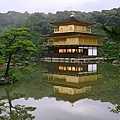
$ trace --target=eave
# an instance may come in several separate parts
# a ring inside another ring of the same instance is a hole
[[[88,33],[74,32],[68,32],[64,33],[58,33],[46,35],[42,35],[39,37],[45,38],[49,38],[47,39],[51,38],[54,39],[57,38],[55,39],[60,38],[64,38],[68,37],[66,38],[75,37],[89,37],[100,38],[104,38],[105,36],[97,34]]]

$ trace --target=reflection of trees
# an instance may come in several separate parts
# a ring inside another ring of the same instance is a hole
[[[5,89],[6,93],[6,96],[2,96],[0,99],[0,115],[1,113],[0,118],[2,120],[2,119],[5,120],[19,120],[17,119],[22,120],[31,119],[31,120],[35,118],[36,117],[31,115],[33,114],[28,113],[33,111],[37,108],[35,107],[27,107],[24,105],[17,105],[13,106],[12,104],[12,100],[17,99],[18,99],[24,96],[23,94],[13,94],[13,96],[10,96],[10,94],[8,90],[9,89]]]
[[[54,92],[52,86],[48,84],[45,84],[41,82],[43,75],[42,70],[40,69],[42,69],[40,64],[37,64],[37,66],[29,66],[25,68],[22,68],[18,70],[19,76],[19,85],[20,83],[19,87],[17,87],[16,91],[19,93],[23,93],[25,94],[24,98],[27,99],[30,97],[31,97],[37,100],[50,95],[52,91],[53,92]]]
[[[91,93],[95,95],[91,97],[93,98],[92,99],[96,100],[100,99],[101,101],[106,102],[106,101],[112,103],[112,104],[116,104],[120,105],[120,99],[119,101],[120,96],[119,92],[120,94],[120,70],[119,66],[115,66],[109,63],[104,63],[106,64],[99,64],[99,71],[97,72],[101,72],[103,77],[101,77],[103,78],[99,80],[102,81],[106,82],[106,84],[101,85],[92,87]]]
[[[114,109],[113,109],[109,107],[110,111],[110,112],[117,113],[117,114],[120,113],[120,105],[116,105]]]
[[[119,101],[120,95],[120,70],[119,66],[115,66],[109,63],[104,63],[106,64],[99,64],[99,72],[101,72],[103,76],[103,79],[102,77],[101,81],[105,81],[106,83],[107,84],[92,87],[92,89],[91,93],[95,95],[90,97],[94,100],[98,100],[98,99],[102,101],[103,102],[109,102],[113,104],[114,106],[115,104],[114,108],[108,107],[110,110],[110,112],[117,113],[117,114],[120,113],[120,99]]]

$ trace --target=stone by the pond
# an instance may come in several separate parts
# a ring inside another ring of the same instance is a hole
[[[120,64],[120,61],[119,60],[115,60],[111,63],[114,64]]]
[[[4,79],[0,79],[0,85],[11,84],[11,81],[6,80]]]
[[[10,77],[6,78],[2,77],[0,77],[0,85],[10,84],[18,82],[18,79],[17,79],[13,81],[12,81]]]
[[[0,80],[4,81],[5,79],[3,76]]]

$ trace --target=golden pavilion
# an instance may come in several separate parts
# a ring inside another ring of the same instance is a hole
[[[44,35],[39,36],[45,38],[48,40],[48,41],[44,43],[44,47],[40,50],[45,51],[43,50],[48,51],[43,54],[43,58],[52,58],[50,59],[59,58],[57,59],[61,58],[65,59],[66,58],[78,58],[76,59],[83,58],[94,58],[98,57],[98,47],[102,45],[102,41],[104,37],[104,36],[96,34],[93,34],[91,31],[90,26],[94,24],[94,23],[87,22],[83,20],[79,19],[75,17],[75,13],[71,12],[73,13],[67,18],[59,21],[53,22],[50,23],[58,28],[54,29],[54,34]]]

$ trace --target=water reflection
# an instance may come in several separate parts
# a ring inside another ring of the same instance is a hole
[[[35,106],[37,110],[30,112],[27,110],[26,117],[28,113],[33,115],[31,116],[35,116],[34,120],[120,120],[120,114],[116,106],[120,105],[120,78],[120,74],[119,67],[114,66],[110,64],[78,64],[72,63],[74,64],[64,63],[41,63],[34,66],[30,66],[23,68],[19,69],[20,78],[19,76],[19,82],[13,85],[5,86],[10,89],[9,92],[13,107],[19,106],[26,105],[23,107],[31,106]],[[0,108],[5,108],[6,105],[9,108],[5,110],[10,110],[9,104],[4,104],[3,106],[4,99],[0,101],[1,105]],[[2,91],[3,86],[0,86],[0,96],[7,96],[5,91],[6,90]],[[0,115],[2,120],[5,116],[4,111]],[[17,92],[18,96],[16,99],[15,93]],[[21,116],[21,119],[24,119],[24,116]],[[10,114],[5,114],[10,117]],[[26,96],[19,96],[20,94]],[[6,100],[8,101],[8,97]],[[16,110],[12,108],[12,110]],[[103,83],[108,82],[105,84]]]
[[[97,64],[75,64],[67,63],[69,64],[59,63],[49,63],[45,68],[44,73],[44,77],[45,75],[46,79],[44,79],[45,84],[46,83],[53,84],[54,91],[57,91],[53,94],[49,96],[51,97],[55,97],[57,100],[61,100],[68,101],[73,104],[75,102],[79,100],[87,97],[92,95],[92,94],[88,92],[91,91],[91,88],[93,85],[105,83],[103,82],[99,82],[98,79],[102,77],[102,74],[98,73],[97,72]]]
[[[51,120],[55,119],[60,120],[73,120],[73,119],[77,120],[81,119],[82,120],[111,120],[116,119],[114,120],[119,120],[120,115],[117,115],[110,111],[115,108],[114,107],[113,103],[117,103],[117,99],[116,100],[111,96],[111,90],[114,94],[116,88],[117,91],[118,87],[114,87],[114,83],[110,81],[111,80],[105,76],[108,75],[112,75],[109,69],[108,71],[105,70],[107,67],[103,65],[93,64],[85,64],[65,63],[44,63],[43,66],[44,75],[43,82],[49,84],[53,86],[54,93],[52,93],[47,97],[49,98],[43,98],[42,101],[43,101],[41,107],[47,105],[42,112],[42,115],[38,117],[41,118],[45,120]],[[116,99],[118,95],[114,95]],[[44,114],[45,111],[50,111],[48,112]],[[44,115],[47,114],[47,117]],[[107,84],[105,84],[106,82],[107,80]],[[111,79],[113,79],[112,76]]]
[[[14,106],[12,103],[13,100],[18,99],[25,96],[26,95],[15,93],[14,94],[10,96],[10,94],[9,90],[5,88],[5,90],[4,88],[6,94],[5,96],[1,96],[0,99],[0,119],[3,120],[19,120],[17,119],[22,120],[30,119],[31,120],[35,118],[35,116],[33,116],[30,112],[34,111],[36,108],[37,107],[26,107],[25,105],[21,105],[19,104]]]
[[[107,102],[102,103],[101,101],[93,101],[95,100],[84,98],[86,99],[82,99],[74,103],[74,106],[70,106],[72,105],[68,102],[62,101],[56,101],[56,99],[54,98],[48,98],[46,97],[39,101],[38,102],[39,105],[38,110],[35,114],[37,116],[36,119],[37,120],[119,120],[119,118],[120,116],[117,117],[117,115],[109,112],[109,109],[108,111],[107,106],[109,106],[113,107],[113,105]]]

